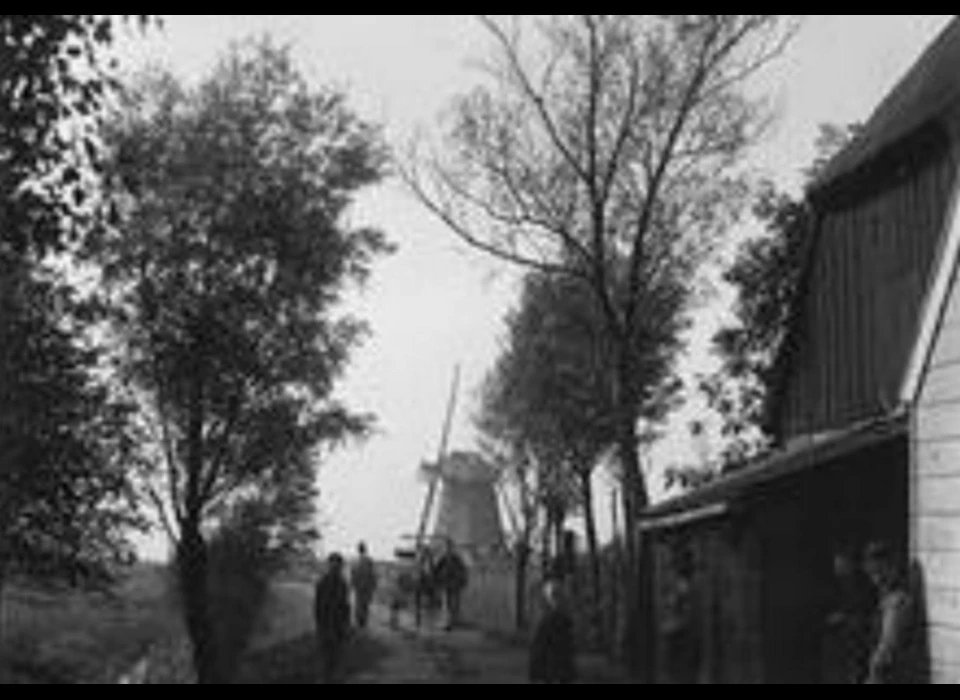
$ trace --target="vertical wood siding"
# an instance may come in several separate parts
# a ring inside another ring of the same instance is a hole
[[[784,440],[843,427],[890,412],[897,405],[899,388],[917,335],[924,300],[930,281],[956,180],[956,163],[944,134],[943,148],[928,147],[931,152],[915,156],[921,161],[901,163],[871,190],[821,204],[822,215],[807,283],[807,291],[794,333],[795,355],[784,387],[780,432]]]

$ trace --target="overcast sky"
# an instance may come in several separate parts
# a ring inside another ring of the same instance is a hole
[[[400,248],[399,254],[380,265],[365,295],[351,301],[351,310],[370,321],[374,335],[358,354],[338,394],[355,409],[377,413],[381,432],[363,448],[345,451],[323,466],[321,486],[328,547],[352,550],[359,539],[369,540],[378,555],[389,555],[399,536],[415,530],[425,488],[417,479],[417,464],[436,455],[447,396],[456,364],[463,364],[465,390],[454,434],[454,447],[471,449],[473,438],[470,422],[473,393],[496,354],[503,318],[513,297],[508,277],[494,275],[495,267],[459,246],[455,239],[392,182],[365,194],[353,214],[354,222],[380,226]],[[230,41],[265,32],[293,45],[302,70],[317,83],[345,87],[357,112],[385,126],[391,139],[400,140],[417,127],[430,128],[453,96],[476,80],[465,63],[482,52],[484,38],[469,15],[169,15],[162,31],[123,48],[128,67],[159,60],[187,78],[204,74]],[[818,124],[862,122],[952,17],[948,15],[908,16],[812,15],[784,58],[767,72],[761,89],[775,99],[780,117],[775,129],[751,162],[786,188],[799,186],[799,171],[811,164]],[[656,454],[659,465],[685,457],[684,416],[674,438]]]

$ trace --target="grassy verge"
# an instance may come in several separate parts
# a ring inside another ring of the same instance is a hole
[[[176,615],[168,601],[162,570],[142,566],[112,596],[44,588],[22,584],[12,585],[5,594],[4,615],[0,629],[0,682],[16,684],[88,684],[112,682],[157,645],[169,642],[180,634]]]

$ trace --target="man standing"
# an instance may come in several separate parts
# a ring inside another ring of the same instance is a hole
[[[827,602],[824,653],[824,683],[834,685],[848,684],[855,685],[863,684],[866,679],[870,657],[874,615],[878,604],[878,598],[866,573],[859,564],[854,548],[841,546],[834,552],[833,571],[834,575],[833,586]]]
[[[328,570],[316,587],[314,609],[318,642],[323,664],[323,681],[328,684],[335,683],[339,672],[350,626],[350,614],[349,591],[344,575],[344,559],[338,554],[333,554],[328,561]]]
[[[865,568],[879,595],[879,638],[871,656],[866,684],[873,685],[904,685],[924,683],[923,632],[917,598],[912,590],[904,567],[899,564],[892,550],[884,544],[875,544],[869,548],[866,555]]]
[[[537,626],[531,646],[529,660],[529,681],[534,684],[559,685],[570,685],[575,683],[577,679],[576,651],[574,622],[565,605],[562,595],[562,585],[555,581],[547,581],[544,590],[545,612]]]
[[[468,572],[466,563],[457,551],[455,544],[452,539],[447,539],[445,552],[437,564],[436,569],[437,580],[443,592],[445,605],[448,617],[447,630],[452,631],[460,622],[462,595],[468,584]]]
[[[356,624],[359,629],[364,630],[368,627],[370,607],[377,588],[378,582],[375,564],[369,556],[366,544],[362,542],[358,548],[358,558],[351,571],[351,584],[353,589],[356,611]]]

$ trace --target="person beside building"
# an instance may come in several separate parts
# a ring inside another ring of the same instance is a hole
[[[455,543],[451,540],[447,540],[445,551],[436,565],[436,579],[444,598],[444,605],[447,615],[447,630],[452,631],[461,623],[462,596],[468,585],[469,575],[466,563],[457,550]]]
[[[872,642],[874,613],[877,607],[877,596],[867,575],[859,564],[854,548],[842,546],[836,549],[833,558],[833,586],[828,600],[824,650],[824,670],[823,683],[831,685],[852,684],[856,685],[863,684],[867,677]]]
[[[666,667],[670,683],[682,685],[693,684],[699,682],[701,642],[699,610],[695,574],[695,560],[693,554],[684,547],[675,553],[674,574],[666,604],[664,629],[665,639]]]
[[[361,543],[358,547],[358,557],[351,571],[351,585],[353,589],[355,605],[356,627],[361,630],[368,628],[370,608],[378,585],[378,579],[375,564],[369,555],[366,543]]]
[[[544,598],[545,612],[538,624],[531,643],[529,661],[529,681],[534,684],[557,685],[568,685],[576,682],[578,676],[576,660],[576,650],[574,622],[564,603],[562,593],[562,585],[556,581],[548,581],[544,587]]]
[[[870,657],[865,685],[904,685],[925,683],[923,650],[924,644],[921,612],[918,598],[908,578],[906,567],[901,563],[888,545],[880,543],[871,545],[866,552],[865,569],[878,594],[878,631],[877,640]]]
[[[344,576],[345,561],[341,555],[335,554],[329,558],[326,573],[317,584],[315,592],[314,611],[317,635],[322,664],[322,673],[324,682],[330,684],[335,683],[340,672],[346,645],[349,636],[351,615],[349,595],[349,588]]]

